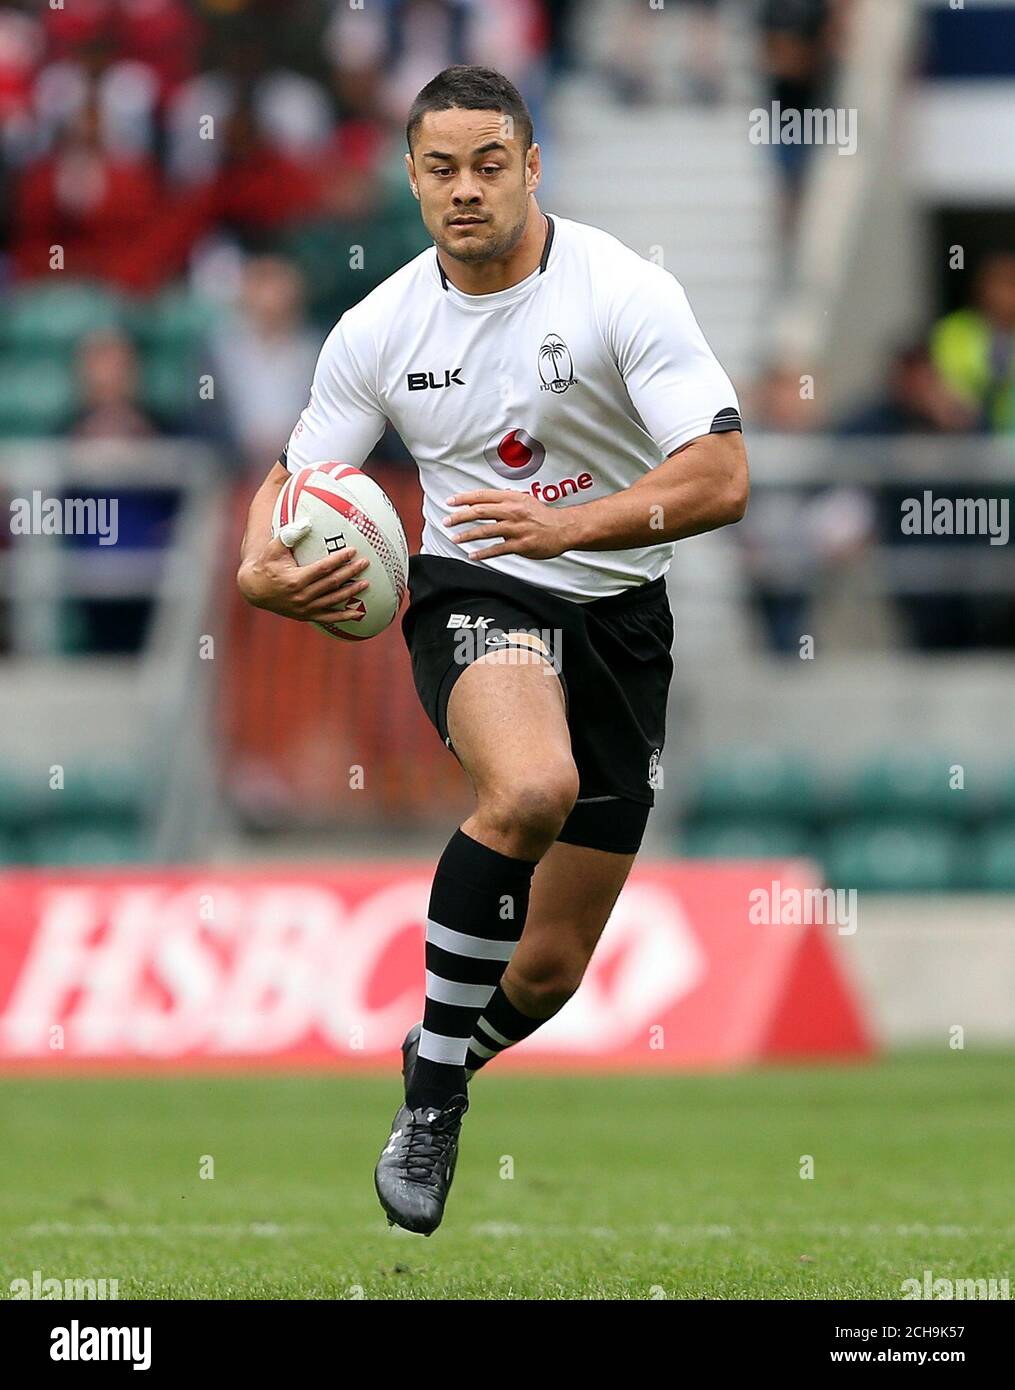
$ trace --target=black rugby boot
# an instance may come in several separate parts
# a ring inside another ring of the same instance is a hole
[[[423,1106],[414,1111],[404,1104],[394,1118],[391,1134],[375,1168],[375,1188],[390,1225],[396,1224],[407,1230],[429,1236],[440,1224],[456,1166],[461,1123],[468,1106],[466,1095],[453,1096],[440,1110],[433,1106]]]

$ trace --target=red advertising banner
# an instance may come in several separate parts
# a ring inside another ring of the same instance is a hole
[[[395,1063],[404,1031],[422,1015],[423,931],[433,868],[429,864],[313,866],[0,874],[0,1066],[306,1065],[344,1068]],[[801,861],[788,863],[640,865],[624,889],[580,990],[559,1015],[496,1065],[567,1068],[702,1068],[741,1065],[766,1059],[859,1058],[874,1051],[861,1009],[836,960],[836,934],[856,929],[844,916],[832,921],[811,867]]]

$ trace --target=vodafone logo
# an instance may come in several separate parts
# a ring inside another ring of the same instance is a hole
[[[530,494],[537,500],[546,503],[553,503],[580,490],[586,490],[594,486],[594,480],[591,474],[583,471],[577,478],[566,478],[546,483],[534,482],[529,489]]]
[[[545,446],[521,428],[511,430],[505,435],[492,437],[485,447],[485,459],[500,477],[523,479],[535,474],[542,466],[546,457]]]

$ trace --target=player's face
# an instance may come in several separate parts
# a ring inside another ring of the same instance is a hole
[[[461,261],[478,262],[504,257],[515,247],[525,230],[530,196],[539,183],[539,149],[535,144],[523,153],[510,118],[499,112],[456,109],[426,113],[415,134],[412,156],[406,156],[410,182],[421,207],[422,220],[435,243],[446,254]]]

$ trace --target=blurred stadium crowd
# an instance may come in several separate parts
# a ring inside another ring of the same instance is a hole
[[[242,473],[263,473],[304,403],[318,347],[343,311],[428,243],[401,166],[403,113],[419,85],[450,61],[493,62],[519,83],[548,142],[547,86],[576,62],[572,39],[589,6],[580,0],[378,0],[360,9],[332,0],[83,0],[55,9],[26,1],[0,6],[0,265],[8,306],[0,336],[0,438],[202,438]],[[946,315],[896,352],[881,394],[840,418],[828,418],[783,362],[740,382],[750,429],[793,434],[833,429],[845,436],[1013,432],[1015,425],[1015,251],[999,248],[979,266],[973,302]],[[756,92],[790,112],[829,102],[851,0],[760,0],[753,10]],[[681,100],[708,106],[724,96],[730,7],[707,0],[674,0],[690,21]],[[645,55],[657,16],[632,0],[619,0],[610,10],[618,41],[597,75],[617,100],[637,107],[661,98]],[[85,650],[134,650],[141,638],[144,613],[99,605],[80,631]],[[960,601],[950,618],[907,623],[907,639],[918,648],[1005,642],[1001,633],[978,630]],[[135,494],[121,522],[124,545],[159,546],[174,515],[171,496]],[[870,495],[836,493],[834,530],[860,545],[894,527]],[[764,633],[775,651],[791,642],[803,600],[768,596],[761,580],[754,585]],[[809,145],[773,144],[781,180],[785,227],[793,225]],[[391,431],[377,449],[382,461],[411,463]],[[820,549],[828,505],[804,524]],[[748,570],[752,541],[766,538],[764,519],[747,537]]]
[[[362,9],[315,0],[183,4],[182,0],[84,0],[56,9],[30,2],[0,7],[1,268],[9,301],[0,343],[0,436],[105,439],[196,437],[215,443],[232,468],[264,474],[303,407],[319,346],[341,312],[428,244],[400,164],[405,107],[420,84],[449,61],[496,57],[537,103],[548,65],[561,61],[553,18],[567,6],[508,0],[477,6],[448,3],[378,3]],[[93,604],[78,639],[86,651],[136,650],[149,604]],[[141,491],[120,512],[120,543],[130,548],[163,545],[175,509],[172,496]],[[409,462],[394,436],[379,449],[380,457]]]
[[[208,446],[219,488],[240,513],[304,407],[318,348],[341,313],[429,243],[403,172],[404,114],[418,87],[449,62],[486,62],[508,73],[529,101],[544,150],[565,143],[557,92],[576,76],[611,109],[637,116],[675,107],[701,113],[772,102],[788,113],[833,104],[855,0],[666,0],[665,13],[637,0],[319,0],[78,0],[60,7],[25,0],[0,7],[0,490],[8,460],[23,441],[149,442],[195,440]],[[749,439],[832,441],[840,462],[866,440],[1010,441],[1015,434],[1015,241],[987,218],[957,292],[928,282],[919,325],[867,373],[867,396],[842,403],[803,388],[811,364],[768,343],[762,328],[751,371],[737,376]],[[375,781],[385,813],[423,814],[435,794],[456,796],[421,718],[393,645],[360,652],[354,684],[329,643],[312,644],[240,606],[228,614],[233,646],[254,669],[279,668],[281,652],[304,667],[305,770],[273,768],[274,711],[240,672],[222,682],[237,752],[233,794],[247,820],[282,823],[317,797],[330,816],[351,754],[330,726],[329,689],[376,708]],[[815,595],[770,581],[772,556],[793,555],[827,589],[877,550],[900,549],[899,500],[918,483],[870,486],[833,475],[796,490],[758,489],[747,520],[729,540],[756,624],[755,651],[796,657]],[[884,596],[894,613],[898,651],[927,652],[1013,646],[1012,594],[913,590]],[[58,645],[61,655],[143,653],[156,600],[110,592],[66,598]],[[755,153],[776,180],[776,280],[791,281],[813,147],[776,141]],[[124,488],[122,454],[118,455],[119,549],[169,553],[181,498],[166,485]],[[411,458],[390,430],[374,458],[413,535],[417,506]],[[554,196],[553,158],[547,160],[545,207],[577,216]],[[0,653],[18,650],[0,595]],[[723,808],[708,802],[699,814],[707,829]],[[67,536],[66,548],[88,549],[95,537]],[[918,537],[929,553],[956,538]],[[729,799],[741,808],[750,800],[739,780]],[[16,541],[0,531],[0,564]],[[766,763],[758,785],[781,786]],[[799,797],[793,777],[780,807]],[[776,814],[763,798],[759,823]]]
[[[832,416],[802,386],[798,369],[776,365],[746,388],[746,417],[757,431],[797,436],[827,431],[848,448],[851,441],[975,437],[1015,441],[1015,251],[998,246],[985,251],[975,269],[971,302],[935,318],[922,333],[892,349],[882,385],[868,400]],[[983,540],[975,536],[906,536],[900,529],[901,508],[906,499],[922,495],[922,483],[916,481],[879,488],[837,487],[813,493],[801,503],[778,513],[762,504],[746,527],[748,566],[752,549],[760,544],[804,547],[820,555],[832,576],[841,557],[853,560],[875,542],[894,549],[917,546],[930,555]],[[1015,607],[1010,596],[930,592],[896,596],[902,640],[921,651],[1015,647]],[[796,653],[800,633],[806,629],[809,605],[805,595],[771,591],[759,580],[753,594],[772,650]],[[935,497],[964,497],[973,485],[957,473],[953,484],[936,485]],[[1010,483],[989,493],[1011,504],[1015,492]]]

